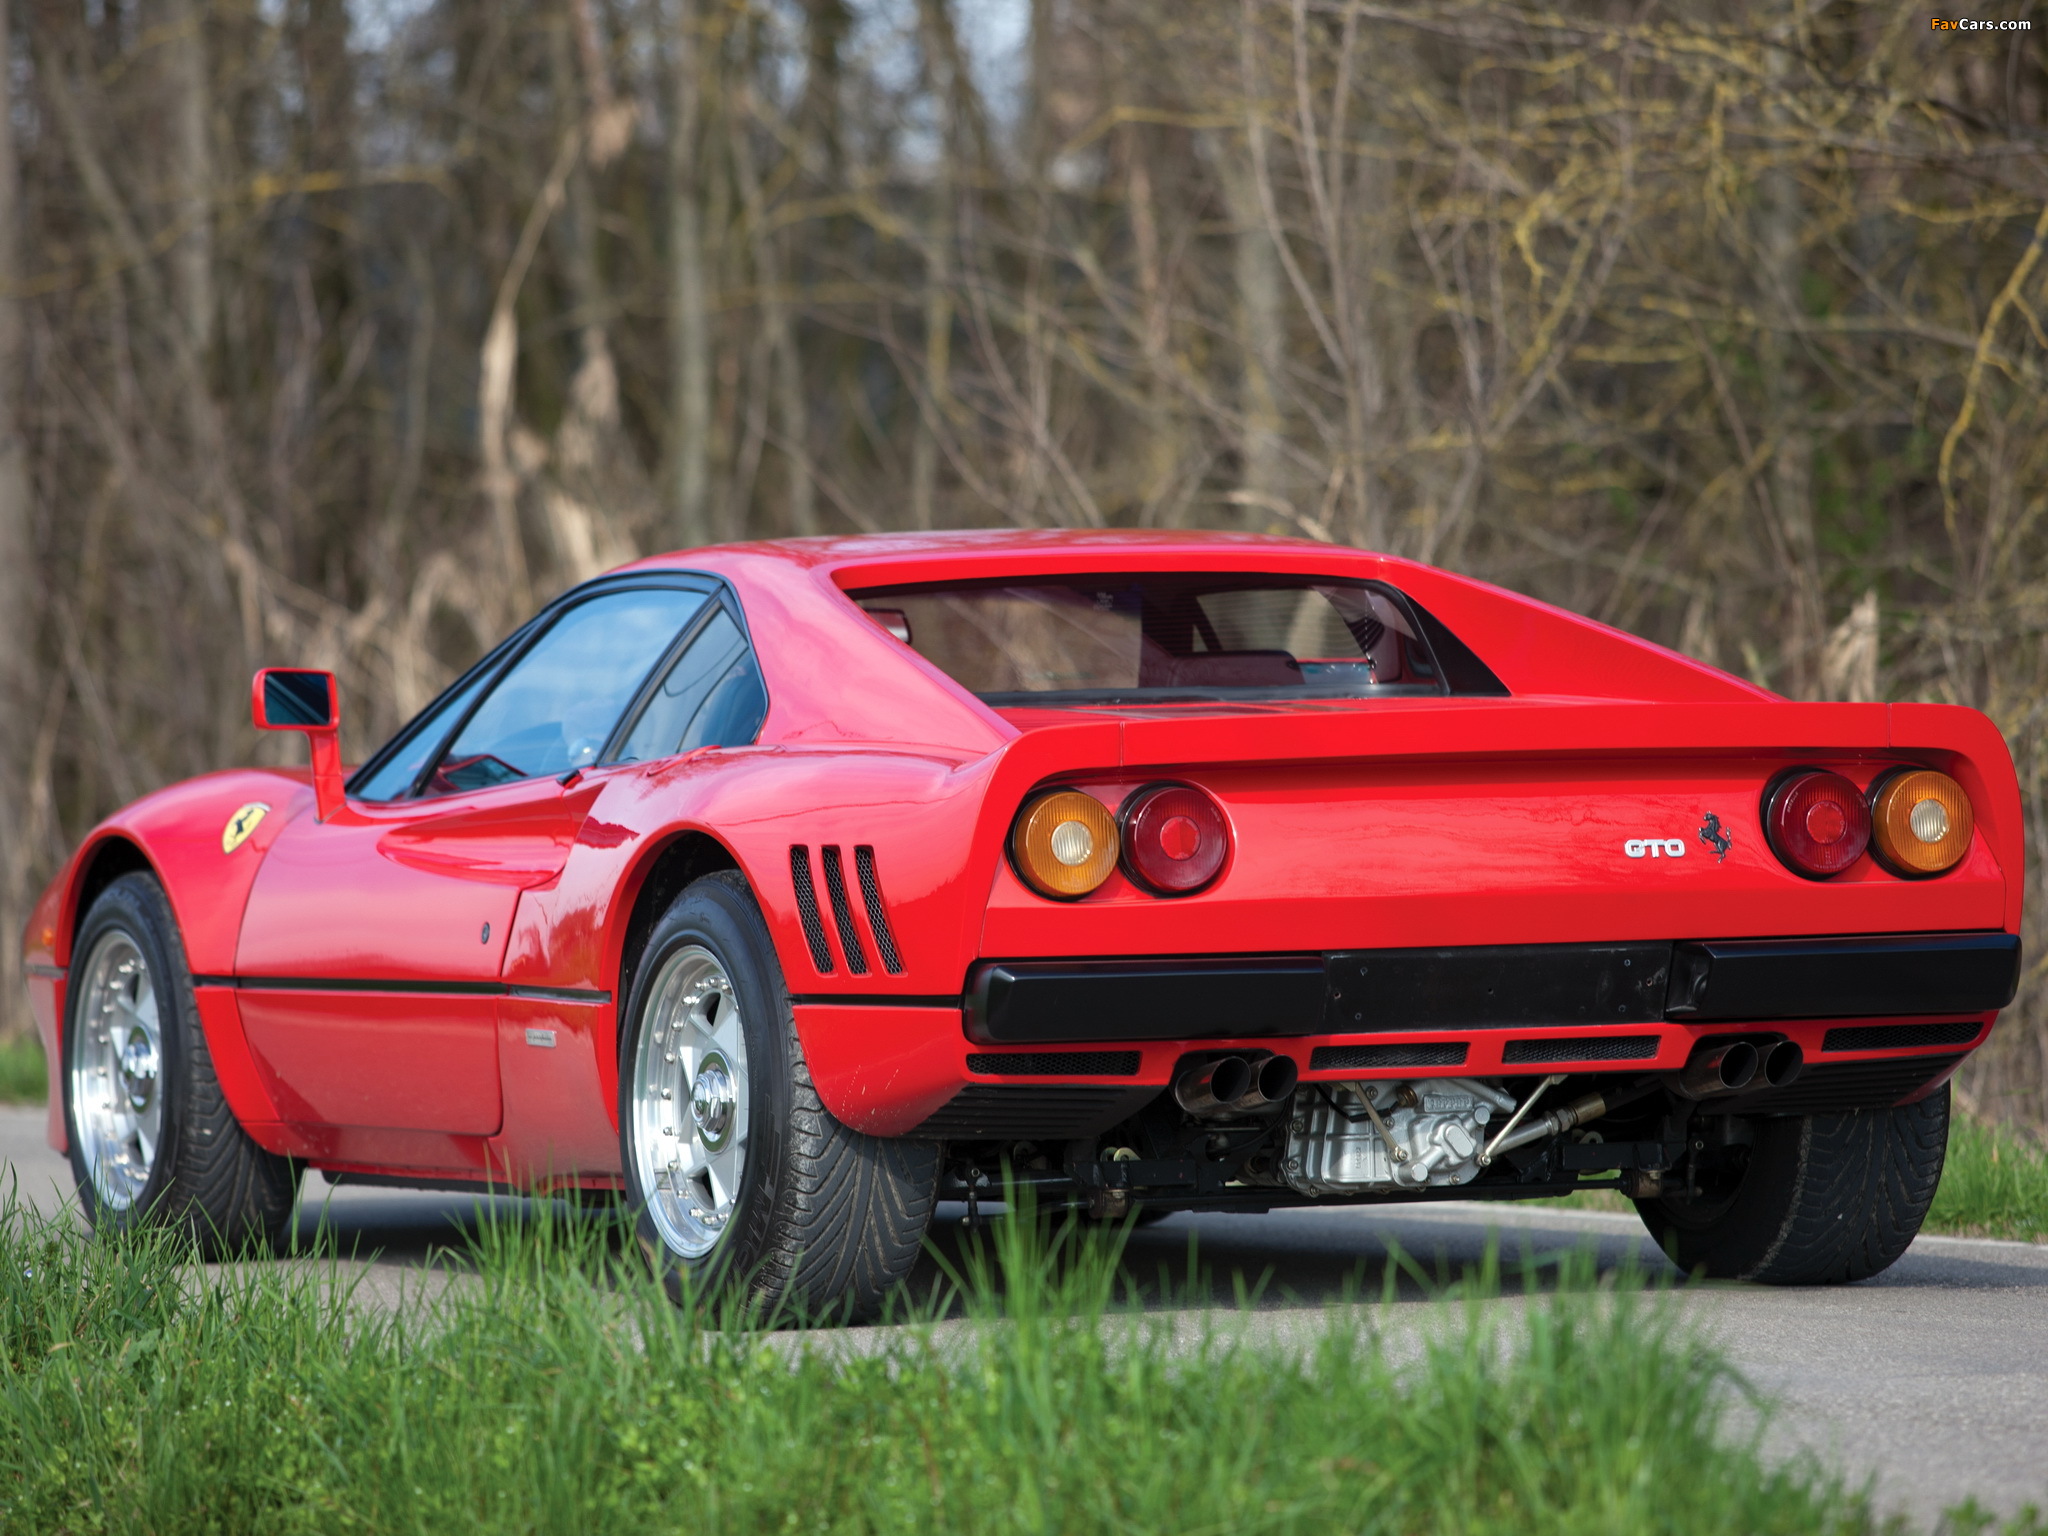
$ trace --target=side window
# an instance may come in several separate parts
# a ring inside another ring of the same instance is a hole
[[[682,627],[706,602],[703,593],[663,586],[610,591],[567,608],[502,675],[460,730],[426,788],[429,795],[471,790],[522,778],[556,774],[594,762],[623,711]]]
[[[487,684],[497,668],[487,665],[478,667],[473,675],[433,705],[410,725],[390,755],[372,774],[350,788],[357,798],[372,801],[390,801],[405,796],[440,746],[447,733]]]
[[[726,746],[752,742],[766,715],[767,695],[749,645],[728,611],[722,607],[713,613],[655,691],[612,760],[622,762],[642,761],[673,755],[709,745]]]

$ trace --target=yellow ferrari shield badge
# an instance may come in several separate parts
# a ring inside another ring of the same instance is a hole
[[[222,833],[221,843],[223,854],[231,854],[251,836],[271,808],[266,804],[261,802],[252,802],[241,807],[230,817]]]

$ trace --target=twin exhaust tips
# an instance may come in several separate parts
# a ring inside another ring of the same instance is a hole
[[[1797,1079],[1803,1067],[1803,1051],[1791,1040],[1779,1039],[1754,1042],[1743,1040],[1702,1042],[1678,1077],[1678,1091],[1688,1098],[1703,1099],[1750,1089],[1783,1088]]]
[[[1277,1106],[1293,1091],[1298,1079],[1298,1068],[1291,1057],[1266,1052],[1247,1056],[1227,1055],[1191,1065],[1178,1074],[1173,1085],[1174,1097],[1184,1110],[1198,1118],[1220,1118],[1258,1113]]]

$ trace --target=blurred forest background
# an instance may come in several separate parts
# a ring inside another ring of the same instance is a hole
[[[744,536],[989,524],[1257,528],[1380,548],[1469,571],[1643,634],[1798,698],[1948,699],[1988,709],[2013,744],[2030,813],[2029,954],[2040,956],[2048,679],[2048,15],[2027,32],[1931,33],[1925,8],[1780,0],[1679,5],[1211,0],[0,0],[9,53],[0,147],[0,975],[7,1028],[23,1024],[15,944],[28,898],[96,817],[165,780],[285,749],[249,729],[246,678],[265,662],[331,666],[343,679],[350,756],[358,758],[543,596],[637,553]],[[2048,991],[2041,964],[1963,1086],[1994,1117],[2048,1120]]]

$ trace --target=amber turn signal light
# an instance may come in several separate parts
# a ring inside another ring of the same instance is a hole
[[[1053,791],[1030,801],[1019,815],[1011,836],[1011,855],[1021,877],[1039,894],[1060,899],[1074,899],[1088,894],[1103,884],[1117,866],[1120,848],[1117,824],[1109,809],[1091,795],[1076,791]]]
[[[1895,873],[1911,877],[1940,874],[1954,867],[1969,850],[1974,827],[1974,811],[1960,784],[1948,776],[1934,770],[1904,769],[1885,776],[1874,787],[1871,795],[1872,845],[1881,862]]]

